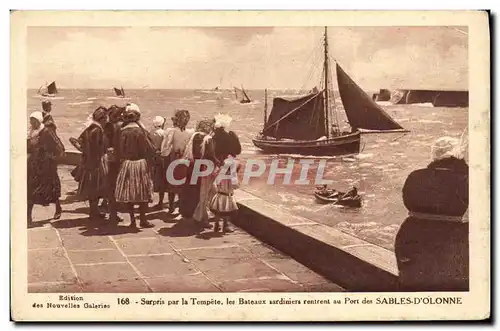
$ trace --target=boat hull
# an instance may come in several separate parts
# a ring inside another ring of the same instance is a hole
[[[354,198],[339,199],[338,196],[335,198],[328,198],[321,195],[317,193],[314,193],[317,202],[321,204],[331,204],[331,203],[348,207],[358,208],[362,206],[361,199],[361,197],[357,196],[358,197]],[[343,194],[339,195],[342,196]]]
[[[267,153],[286,154],[312,155],[319,156],[333,156],[359,153],[360,149],[360,132],[357,132],[324,140],[304,141],[293,141],[275,140],[256,138],[252,140],[253,144],[258,148]]]

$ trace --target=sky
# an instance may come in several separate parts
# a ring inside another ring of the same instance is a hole
[[[29,27],[27,40],[28,54],[27,72],[29,88],[36,88],[55,79],[59,88],[109,88],[113,86],[122,86],[126,89],[142,88],[209,89],[216,87],[229,88],[242,85],[248,89],[298,89],[309,88],[319,84],[323,58],[323,27],[141,27]],[[328,27],[330,61],[337,61],[348,74],[364,89],[395,88],[468,89],[468,36],[466,27]]]

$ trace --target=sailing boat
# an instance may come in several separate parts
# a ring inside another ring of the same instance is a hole
[[[407,131],[396,122],[359,87],[336,62],[337,83],[340,95],[351,129],[350,131],[340,131],[337,107],[331,107],[330,100],[334,98],[331,86],[330,71],[330,62],[328,54],[328,42],[327,27],[325,27],[324,42],[323,80],[320,84],[321,88],[311,90],[308,95],[292,100],[287,100],[279,97],[273,99],[273,104],[269,118],[265,118],[263,130],[252,142],[257,147],[266,152],[308,155],[327,155],[332,156],[359,153],[361,131],[383,132]]]
[[[115,87],[113,87],[114,92],[117,97],[121,97],[123,98],[125,97],[125,93],[123,87],[122,87],[119,89]]]
[[[55,81],[53,81],[53,82],[45,86],[45,87],[46,91],[42,92],[41,92],[44,87],[44,86],[41,86],[38,91],[39,94],[46,97],[51,97],[55,96],[58,92]]]
[[[248,96],[242,85],[241,89],[234,87],[235,95],[237,100],[239,100],[239,102],[243,104],[252,102],[251,101],[251,100]],[[239,93],[241,94],[241,98],[240,100]]]

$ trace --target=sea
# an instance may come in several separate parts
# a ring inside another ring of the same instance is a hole
[[[90,114],[99,106],[124,105],[128,102],[136,103],[141,109],[143,123],[148,127],[152,127],[152,119],[158,115],[170,119],[176,109],[188,109],[192,117],[188,128],[194,128],[198,120],[212,117],[219,113],[229,114],[233,119],[230,128],[238,134],[242,145],[242,154],[238,157],[243,162],[250,159],[262,160],[269,166],[273,160],[279,160],[279,167],[285,167],[290,161],[294,162],[291,185],[282,180],[285,176],[278,177],[274,184],[268,184],[267,171],[260,178],[253,178],[240,188],[262,198],[285,210],[356,236],[371,243],[393,250],[395,236],[399,227],[407,215],[402,199],[402,190],[405,180],[411,171],[427,166],[430,161],[430,148],[434,140],[442,136],[467,137],[468,108],[435,108],[430,104],[401,105],[381,104],[388,114],[410,132],[362,134],[360,153],[356,155],[329,157],[265,154],[253,145],[252,140],[263,128],[265,100],[264,90],[250,90],[246,92],[252,100],[251,104],[240,104],[231,90],[214,91],[210,90],[173,90],[151,89],[126,90],[126,98],[115,97],[112,90],[84,89],[61,89],[56,97],[51,98],[53,106],[52,113],[58,127],[58,133],[68,149],[74,149],[69,142],[69,137],[77,137],[84,128]],[[344,192],[355,186],[363,198],[361,208],[351,208],[333,205],[323,205],[316,202],[313,194],[315,186],[313,181],[307,185],[294,185],[294,180],[299,178],[300,170],[299,162],[301,158],[312,159],[311,171],[314,175],[320,160],[327,163],[322,178],[333,181],[330,187]],[[36,90],[28,90],[27,101],[27,113],[41,109],[41,99]],[[272,97],[294,98],[298,96],[297,92],[290,90],[284,91],[268,90],[268,114],[272,106]],[[335,103],[340,123],[347,123],[339,95],[335,93]]]

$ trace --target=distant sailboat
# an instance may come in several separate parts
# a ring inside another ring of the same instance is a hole
[[[58,92],[55,81],[53,81],[53,82],[45,86],[43,86],[43,85],[39,88],[38,93],[39,94],[46,97],[51,97],[55,96]]]
[[[115,87],[113,87],[114,92],[117,97],[123,97],[123,98],[125,97],[125,93],[123,87],[122,87],[119,89]]]
[[[252,102],[251,101],[251,100],[248,96],[242,85],[241,89],[234,87],[235,95],[236,99],[240,101],[239,102],[243,104]]]
[[[267,115],[267,106],[264,111],[265,115],[263,131],[252,141],[254,145],[266,152],[309,155],[342,155],[360,153],[360,136],[362,130],[374,132],[384,132],[407,131],[396,122],[359,87],[336,62],[336,69],[338,90],[351,128],[349,132],[340,130],[336,107],[331,107],[330,101],[334,96],[330,78],[327,29],[325,26],[324,39],[324,46],[323,79],[321,88],[311,90],[309,94],[293,100],[288,100],[281,98],[274,98],[273,105],[268,119]]]

